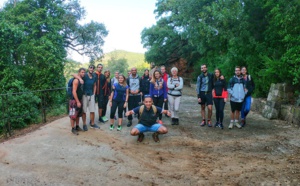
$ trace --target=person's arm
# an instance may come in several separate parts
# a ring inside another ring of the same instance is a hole
[[[154,86],[153,83],[150,82],[150,87],[149,94],[152,98]]]
[[[129,95],[129,88],[127,88],[126,91],[126,96],[124,106],[125,109],[128,103]]]
[[[233,93],[232,88],[232,83],[233,79],[231,78],[228,84],[227,91],[230,95]]]
[[[78,79],[82,85],[83,83],[84,85],[84,82],[82,78],[77,74],[73,74],[72,76],[76,79]],[[86,74],[85,73],[85,75],[86,75]]]
[[[138,111],[140,107],[137,107],[132,110],[127,111],[125,115],[128,116],[138,112]]]
[[[169,89],[174,89],[175,86],[171,83],[171,78],[168,78],[168,80],[167,85]]]
[[[73,81],[73,85],[72,92],[74,98],[76,102],[77,107],[81,108],[79,107],[81,107],[81,103],[78,98],[77,93],[78,84],[79,80],[78,79],[74,79]]]
[[[93,89],[93,93],[95,96],[96,92],[96,80],[94,83]]]
[[[179,82],[180,80],[178,87],[176,83],[174,90],[181,90],[183,87],[183,78],[179,77],[178,76]]]

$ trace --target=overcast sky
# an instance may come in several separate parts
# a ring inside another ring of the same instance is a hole
[[[105,53],[115,50],[127,50],[125,51],[144,53],[146,50],[142,48],[141,39],[141,32],[143,28],[152,26],[156,22],[154,12],[156,0],[81,0],[81,4],[85,9],[87,13],[85,22],[89,22],[92,20],[99,22],[104,23],[109,33],[105,40],[105,44],[103,48]],[[88,61],[88,59],[84,57],[77,55],[72,51],[71,55],[74,60],[79,61]],[[8,0],[0,0],[0,7],[2,7],[3,3]]]

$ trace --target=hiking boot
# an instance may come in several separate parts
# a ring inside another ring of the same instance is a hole
[[[222,130],[224,128],[222,123],[219,123],[219,126]]]
[[[175,120],[175,118],[171,118],[172,120],[171,121],[171,125],[176,125]]]
[[[158,120],[158,123],[162,125],[163,124],[162,120]]]
[[[78,135],[78,133],[76,129],[74,128],[73,127],[71,131],[74,135]]]
[[[237,122],[235,122],[235,126],[240,129],[242,128],[240,124]]]
[[[78,126],[76,126],[76,129],[79,133],[79,131],[83,131],[83,129]]]
[[[245,119],[241,119],[241,125],[240,123],[241,127],[245,127],[246,123]]]
[[[153,140],[156,142],[160,142],[158,137],[159,133],[156,132],[152,134]]]
[[[90,127],[96,129],[100,129],[100,127],[98,125],[94,124],[92,125],[91,123]]]
[[[205,126],[206,124],[206,122],[204,118],[200,124],[200,126]]]
[[[232,129],[234,124],[234,122],[230,122],[229,126],[227,127],[230,129]]]
[[[114,125],[112,123],[110,126],[110,130],[113,130],[114,129]]]
[[[99,122],[105,123],[105,122],[102,117],[99,117]]]
[[[179,118],[174,118],[175,122],[175,125],[179,125]]]
[[[117,130],[117,131],[121,131],[122,130],[122,126],[120,125],[118,125]]]
[[[132,124],[132,120],[129,120],[127,126],[128,127],[130,127]]]
[[[209,119],[207,123],[208,127],[212,127],[212,124],[210,120]]]
[[[137,142],[142,142],[144,138],[144,134],[142,133],[141,132],[138,136]]]
[[[83,129],[84,131],[88,131],[88,128],[86,124],[84,126],[83,124]]]

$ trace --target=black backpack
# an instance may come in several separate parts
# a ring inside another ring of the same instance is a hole
[[[73,87],[73,84],[74,78],[70,78],[67,85],[67,93],[68,97],[72,99],[73,97],[72,91]]]

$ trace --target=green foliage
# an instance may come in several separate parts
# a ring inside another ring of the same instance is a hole
[[[108,62],[107,68],[110,69],[110,70],[113,75],[115,71],[119,71],[119,73],[125,75],[125,78],[128,70],[128,66],[129,67],[126,59],[125,58],[117,59],[111,58]]]
[[[147,60],[153,62],[157,65],[163,64],[167,65],[183,57],[188,61],[188,65],[195,70],[193,74],[195,78],[200,74],[200,64],[207,64],[210,71],[217,67],[221,69],[224,75],[229,78],[233,75],[235,65],[246,66],[256,83],[255,96],[266,96],[271,83],[284,82],[292,84],[296,87],[300,85],[299,77],[300,57],[299,49],[300,43],[300,26],[298,23],[300,16],[300,3],[296,0],[287,1],[281,0],[251,0],[235,1],[231,0],[227,1],[191,0],[186,1],[176,0],[158,0],[156,6],[157,24],[142,31],[142,43],[148,50],[145,55]]]

